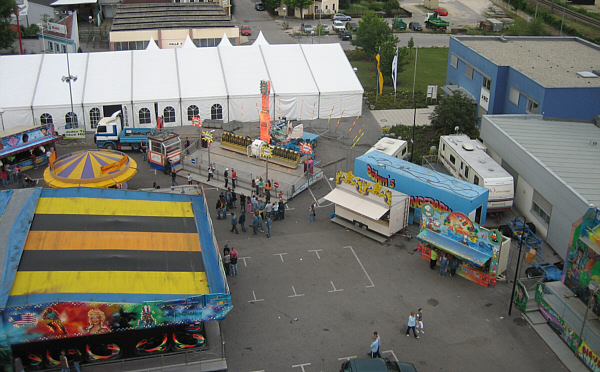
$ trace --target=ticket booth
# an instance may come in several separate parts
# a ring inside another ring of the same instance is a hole
[[[171,132],[163,130],[163,131],[148,136],[148,146],[147,153],[148,159],[152,168],[163,171],[167,163],[169,159],[172,169],[180,164],[181,160],[182,144],[179,135]]]

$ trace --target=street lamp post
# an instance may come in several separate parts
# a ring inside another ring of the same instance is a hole
[[[529,234],[529,230],[526,224],[526,218],[523,216],[518,216],[514,221],[520,221],[519,218],[522,217],[523,219],[522,231],[521,231],[518,249],[518,254],[517,263],[510,300],[510,304],[508,313],[509,317],[511,314],[514,297],[519,270],[520,262],[521,257],[523,240],[527,238]]]
[[[76,116],[74,109],[72,93],[72,83],[70,82],[74,82],[77,81],[77,76],[71,75],[70,71],[69,58],[69,54],[67,51],[66,56],[67,54],[67,60],[68,76],[64,76],[60,79],[64,82],[68,82],[69,86],[70,99],[71,109],[71,114]],[[72,123],[73,117],[72,115],[71,118],[70,126],[66,129],[70,129]],[[75,121],[75,128],[77,128],[78,127],[77,118]]]
[[[314,44],[314,34],[315,34],[314,30],[312,31],[311,32],[311,44]]]
[[[287,10],[286,5],[285,7],[284,5],[282,9],[284,13],[284,29],[287,29],[286,17],[287,15]]]
[[[93,17],[91,15],[88,17],[89,25],[88,40],[88,44],[91,40],[92,26],[93,21]]]

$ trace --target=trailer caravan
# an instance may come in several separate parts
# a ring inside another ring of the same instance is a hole
[[[366,152],[367,153],[374,151],[378,151],[394,157],[400,159],[405,159],[407,155],[407,141],[399,139],[395,139],[386,137],[380,139],[377,143]]]
[[[488,212],[493,213],[507,211],[512,208],[514,196],[514,180],[512,176],[489,156],[486,152],[486,147],[481,143],[476,140],[471,139],[466,135],[449,135],[447,136],[441,136],[439,145],[438,160],[453,176],[484,187],[489,189]]]

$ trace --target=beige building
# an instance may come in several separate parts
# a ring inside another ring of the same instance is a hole
[[[277,8],[279,16],[289,16],[293,18],[306,19],[312,19],[316,20],[323,19],[328,20],[331,16],[339,11],[339,0],[318,0],[313,2],[313,4],[307,8],[303,9],[297,8],[291,10],[283,1],[278,9]]]
[[[178,48],[182,46],[188,36],[197,47],[217,46],[224,34],[229,39],[232,45],[239,45],[240,31],[232,22],[220,3],[214,2],[197,3],[142,4],[120,4],[117,9],[109,37],[111,50],[136,50],[145,49],[151,39],[155,40],[161,49]]]

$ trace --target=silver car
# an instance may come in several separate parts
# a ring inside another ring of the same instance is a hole
[[[351,16],[341,13],[337,13],[333,15],[332,15],[331,19],[333,20],[337,20],[344,21],[346,22],[351,20],[352,18]]]

